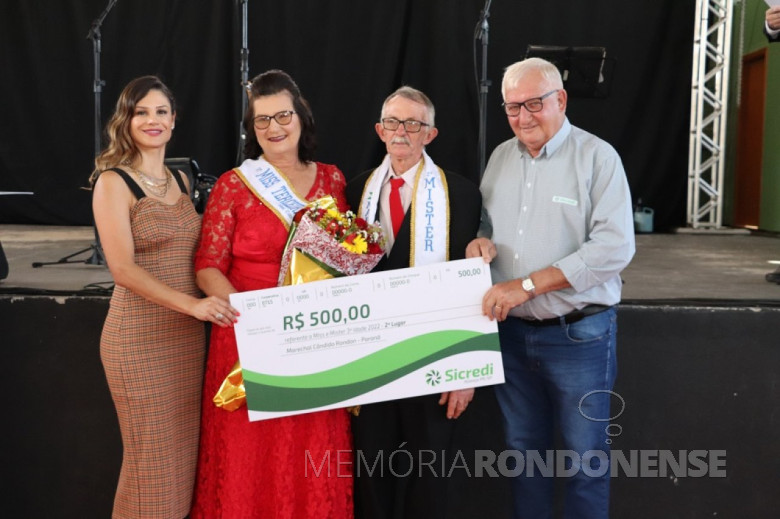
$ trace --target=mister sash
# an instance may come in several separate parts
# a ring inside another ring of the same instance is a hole
[[[425,265],[448,260],[450,210],[446,178],[441,168],[437,167],[424,150],[422,169],[416,176],[411,205],[411,221],[410,266]],[[359,209],[359,216],[370,222],[377,221],[381,187],[390,170],[390,156],[387,154],[381,165],[370,175],[363,193]]]
[[[288,230],[296,213],[308,204],[306,200],[299,197],[294,190],[286,176],[279,171],[261,156],[257,160],[248,159],[243,162],[239,168],[233,168],[237,175],[256,196],[278,216]]]

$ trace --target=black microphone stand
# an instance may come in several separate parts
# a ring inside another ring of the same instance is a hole
[[[488,22],[490,5],[492,0],[486,0],[485,6],[481,13],[480,19],[475,30],[475,40],[481,40],[482,46],[481,77],[479,84],[479,134],[478,138],[479,170],[479,177],[481,181],[486,165],[486,132],[487,110],[487,96],[489,87],[491,83],[487,78],[487,66],[489,26]],[[476,48],[474,54],[476,65]]]
[[[86,39],[91,39],[93,43],[93,60],[94,74],[93,91],[95,95],[94,100],[94,141],[95,157],[101,152],[101,100],[102,87],[106,84],[100,77],[100,57],[102,49],[101,44],[101,35],[100,28],[106,16],[118,0],[109,0],[107,7],[96,20],[94,20],[88,33]]]
[[[94,20],[88,33],[86,39],[91,39],[93,43],[93,55],[94,77],[93,85],[94,99],[94,141],[95,157],[101,152],[101,97],[102,89],[105,83],[100,77],[101,32],[100,28],[106,16],[118,0],[109,0],[108,5],[98,18]],[[36,268],[46,265],[74,263],[82,263],[96,265],[105,265],[106,262],[97,230],[93,223],[95,241],[90,246],[52,262],[33,262],[31,267]],[[91,250],[92,254],[87,260],[70,260],[70,258]]]
[[[248,30],[247,26],[248,22],[248,0],[239,0],[241,7],[242,41],[242,47],[240,53],[240,66],[242,99],[242,103],[239,121],[239,139],[236,163],[239,166],[243,161],[243,152],[247,137],[243,125],[243,117],[247,107],[248,101],[248,89],[250,88],[248,58],[249,54],[248,43]]]

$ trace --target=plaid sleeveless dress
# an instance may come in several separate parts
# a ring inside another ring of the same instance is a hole
[[[152,303],[118,284],[114,290],[101,338],[100,352],[108,383],[117,410],[123,445],[123,459],[113,511],[113,518],[162,518],[181,519],[189,513],[195,474],[199,433],[200,403],[205,351],[205,325],[197,319]],[[171,206],[147,196],[125,172],[118,170],[138,200],[130,212],[136,263],[170,287],[197,297],[200,293],[194,280],[193,257],[200,236],[200,218],[186,194]],[[174,174],[182,192],[187,193],[179,176]]]

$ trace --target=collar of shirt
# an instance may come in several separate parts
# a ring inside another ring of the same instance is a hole
[[[411,189],[414,185],[415,178],[417,170],[420,165],[422,158],[410,168],[404,172],[400,175],[398,175],[393,171],[392,166],[389,168],[387,173],[383,182],[383,188],[389,183],[391,178],[399,176],[404,179],[404,184],[401,189],[408,187]]]
[[[384,178],[380,194],[379,220],[386,238],[385,251],[389,254],[393,247],[395,239],[392,233],[392,228],[390,211],[389,206],[389,198],[391,190],[390,179],[396,176],[391,166]],[[420,160],[409,169],[399,176],[404,179],[404,183],[400,189],[401,200],[405,213],[411,204],[413,195],[412,191],[415,184],[415,177],[420,166]]]
[[[556,133],[542,148],[537,158],[544,157],[548,157],[554,154],[561,146],[571,132],[571,125],[567,117],[565,118],[561,127]],[[528,154],[526,146],[518,140],[518,148],[522,156]]]

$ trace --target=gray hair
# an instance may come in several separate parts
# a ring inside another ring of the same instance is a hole
[[[536,72],[540,73],[546,84],[553,88],[559,89],[563,89],[563,83],[560,72],[556,66],[550,62],[541,58],[532,57],[515,63],[507,67],[503,77],[501,89],[503,98],[506,99],[506,92],[516,87],[524,77],[531,73]]]
[[[383,103],[380,118],[384,118],[386,105],[395,97],[401,97],[421,104],[425,106],[427,114],[427,121],[422,121],[433,127],[435,126],[435,109],[431,100],[421,91],[409,86],[402,86],[386,98]]]

